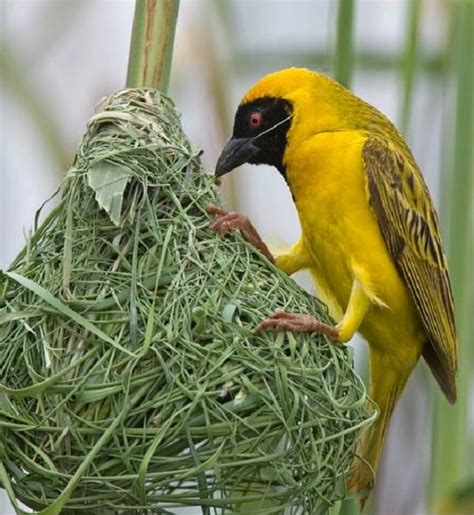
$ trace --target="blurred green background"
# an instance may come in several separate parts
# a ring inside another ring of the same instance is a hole
[[[406,137],[422,169],[440,213],[456,303],[460,346],[459,399],[455,407],[448,406],[422,363],[412,377],[395,414],[370,511],[379,515],[445,514],[474,514],[474,346],[471,339],[474,327],[474,282],[471,274],[474,262],[474,0],[214,0],[181,0],[169,92],[182,112],[184,127],[194,144],[204,150],[203,161],[211,171],[231,128],[234,109],[245,90],[265,73],[289,66],[306,66],[330,74],[390,117]],[[0,9],[0,267],[5,267],[21,248],[37,207],[56,190],[86,123],[100,97],[124,86],[134,6],[132,0],[1,0]],[[226,176],[222,189],[227,207],[247,213],[273,247],[288,246],[300,234],[295,210],[283,180],[269,167],[247,168],[240,174]],[[358,368],[365,373],[364,344],[355,337]],[[0,514],[10,513],[6,499],[0,499]],[[300,274],[297,278],[311,290],[309,279]],[[354,513],[348,502],[342,508],[343,513]]]

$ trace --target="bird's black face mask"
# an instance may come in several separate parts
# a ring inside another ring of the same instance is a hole
[[[293,110],[291,103],[283,99],[264,97],[239,106],[235,118],[232,138],[226,144],[217,162],[215,173],[216,177],[222,176],[237,167],[245,163],[258,164],[266,164],[275,166],[286,179],[286,172],[283,163],[283,157],[287,140],[287,133],[290,127]]]

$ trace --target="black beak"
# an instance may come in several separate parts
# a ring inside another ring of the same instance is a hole
[[[236,139],[232,138],[225,145],[216,165],[215,176],[219,177],[231,171],[235,168],[247,162],[259,152],[259,148],[254,143],[254,138],[238,138]]]

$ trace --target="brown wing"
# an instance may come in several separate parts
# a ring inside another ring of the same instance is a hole
[[[367,181],[370,204],[376,215],[384,240],[401,276],[409,289],[428,338],[423,355],[448,400],[453,403],[456,399],[455,375],[457,368],[457,345],[453,298],[445,259],[440,238],[439,222],[430,196],[421,174],[408,149],[403,152],[382,138],[375,135],[367,140],[363,149],[363,158]]]

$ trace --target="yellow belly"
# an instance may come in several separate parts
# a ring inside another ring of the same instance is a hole
[[[374,214],[369,205],[361,154],[365,136],[356,132],[329,132],[316,135],[301,145],[291,145],[295,150],[285,156],[289,182],[296,202],[305,244],[313,262],[312,271],[322,288],[332,295],[342,311],[346,309],[353,281],[357,279],[374,301],[374,305],[361,326],[361,332],[371,345],[384,347],[403,346],[408,342],[418,348],[416,360],[425,337],[411,297],[388,252]]]

